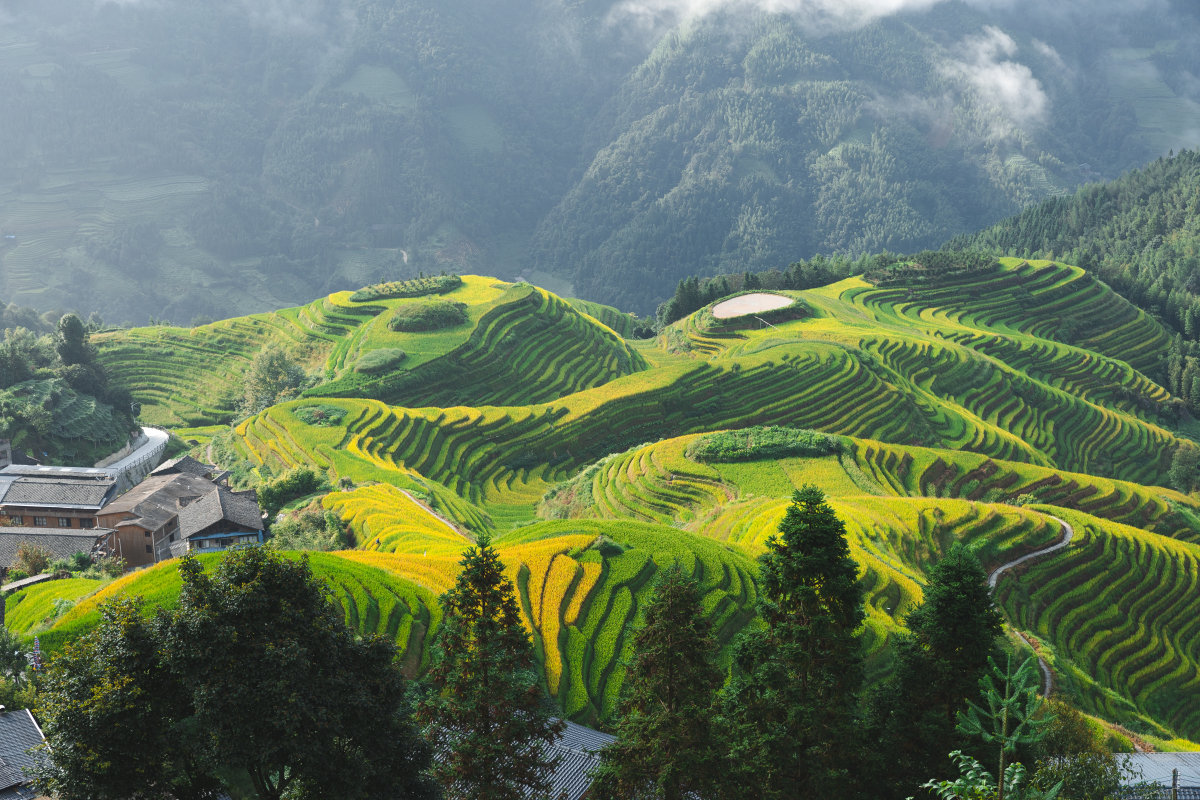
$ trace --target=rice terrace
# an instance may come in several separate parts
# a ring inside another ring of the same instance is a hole
[[[1200,640],[1187,632],[1200,544],[1200,500],[1168,487],[1173,454],[1181,447],[1178,401],[1147,376],[1173,344],[1165,328],[1080,269],[1060,262],[1005,258],[984,267],[916,277],[904,264],[813,290],[748,293],[711,303],[647,339],[630,338],[635,320],[613,309],[485,276],[383,285],[330,295],[303,306],[187,328],[142,328],[94,336],[106,369],[135,387],[144,420],[171,427],[200,460],[213,460],[252,483],[307,467],[328,478],[327,488],[288,507],[332,514],[352,531],[353,547],[311,556],[352,629],[395,639],[410,677],[425,671],[441,616],[437,597],[452,586],[462,549],[481,532],[491,535],[518,590],[521,619],[534,640],[545,690],[571,720],[603,726],[617,706],[643,608],[658,572],[677,561],[698,580],[725,668],[737,633],[754,624],[759,557],[799,486],[820,487],[846,525],[867,598],[867,620],[860,634],[872,683],[890,674],[890,644],[921,597],[927,569],[958,542],[972,549],[988,569],[1055,544],[1065,519],[1079,532],[1064,550],[1025,563],[1000,579],[996,593],[1010,624],[1024,635],[1085,712],[1155,743],[1200,738],[1200,711],[1176,701],[1200,684]],[[7,598],[9,624],[53,651],[97,623],[98,604],[123,593],[170,606],[180,581],[170,560],[83,594],[71,580],[28,589]],[[324,377],[314,385],[240,420],[232,393],[264,345],[278,346]],[[389,325],[394,313],[423,301],[454,310],[445,323]],[[1125,628],[1109,630],[1104,615],[1117,614]],[[1117,592],[1130,607],[1103,605]],[[362,369],[378,353],[383,368]]]

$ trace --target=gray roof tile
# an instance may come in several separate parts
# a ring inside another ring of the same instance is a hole
[[[149,477],[103,509],[101,513],[106,517],[106,524],[114,524],[107,515],[130,514],[134,517],[130,522],[149,530],[158,530],[180,512],[180,501],[193,503],[216,490],[216,485],[201,477],[190,474],[169,474]]]
[[[0,713],[0,759],[3,763],[0,773],[0,789],[6,789],[27,780],[21,768],[33,766],[34,760],[28,751],[41,743],[44,739],[42,732],[31,714],[28,710]]]
[[[160,465],[149,474],[154,475],[183,474],[190,474],[202,477],[208,477],[218,472],[218,468],[214,465],[205,464],[190,456],[186,455],[179,458],[169,460]]]
[[[92,480],[85,481],[50,477],[20,477],[10,483],[0,502],[6,505],[61,507],[79,507],[99,510],[111,494],[115,483],[112,479]]]
[[[66,559],[78,552],[90,553],[95,542],[102,536],[112,531],[105,529],[32,528],[28,527],[0,527],[0,566],[11,566],[16,562],[19,545],[24,541],[44,548],[52,554],[53,560]]]

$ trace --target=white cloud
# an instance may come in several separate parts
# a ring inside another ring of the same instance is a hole
[[[1019,126],[1044,121],[1050,102],[1040,83],[1026,65],[1006,59],[1016,54],[1018,46],[1012,38],[996,27],[985,26],[981,35],[968,37],[953,49],[957,59],[952,59],[947,66],[947,71],[964,80],[972,87],[984,102],[999,108]]]
[[[1035,50],[1062,72],[1071,72],[1058,52],[1055,48],[1035,37],[1032,41],[1032,45]]]
[[[857,28],[879,18],[902,12],[924,10],[939,4],[942,0],[620,0],[613,7],[609,16],[610,22],[634,25],[651,31],[688,19],[703,17],[721,11],[753,10],[791,15],[810,30],[827,30]]]

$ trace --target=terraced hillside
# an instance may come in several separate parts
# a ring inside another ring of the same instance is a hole
[[[810,317],[764,328],[714,335],[705,328],[705,310],[679,323],[660,338],[661,347],[683,352],[655,354],[656,367],[551,402],[523,406],[410,408],[358,400],[346,401],[343,428],[312,429],[291,413],[300,403],[279,405],[237,426],[247,458],[284,467],[308,463],[331,469],[335,458],[386,470],[412,470],[449,488],[466,500],[481,506],[529,506],[548,488],[604,455],[642,442],[708,430],[763,424],[782,424],[895,443],[971,451],[991,458],[1151,485],[1164,483],[1178,439],[1163,423],[1174,422],[1177,406],[1162,388],[1118,358],[1038,336],[1034,325],[1022,330],[1001,312],[974,313],[965,304],[971,292],[990,298],[1007,286],[1030,291],[1029,319],[1055,318],[1063,297],[1074,298],[1075,316],[1093,325],[1114,318],[1119,336],[1095,333],[1115,354],[1144,360],[1164,349],[1170,340],[1155,322],[1073,268],[1011,260],[959,296],[963,309],[917,307],[893,288],[877,289],[856,279],[802,295],[814,312]]]
[[[1197,635],[1200,626],[1195,607],[1200,561],[1200,548],[1193,544],[1179,542],[1076,512],[1061,512],[1075,528],[1078,539],[1066,551],[1019,569],[1014,579],[1001,579],[996,596],[1014,623],[1038,635],[1054,656],[1056,673],[1068,680],[1085,709],[1138,730],[1150,719],[1192,739],[1200,738],[1200,640]],[[1151,728],[1145,732],[1170,738],[1167,732]]]
[[[323,371],[328,380],[316,395],[369,397],[412,406],[538,402],[588,388],[646,368],[646,362],[610,328],[555,296],[527,284],[510,284],[488,278],[466,275],[460,288],[439,297],[466,305],[468,322],[446,330],[412,333],[391,331],[387,325],[391,311],[407,299],[355,301],[344,291],[297,308],[221,321],[191,329],[156,327],[97,335],[105,367],[134,389],[145,421],[171,426],[201,426],[232,418],[238,400],[241,378],[254,355],[268,343],[284,347],[309,368]],[[383,349],[403,349],[406,358],[394,369],[380,375],[354,371],[365,354]],[[629,318],[610,309],[605,313],[616,321]]]
[[[748,497],[787,497],[793,489],[810,482],[832,496],[868,495],[883,498],[954,498],[978,502],[1036,504],[1076,510],[1184,541],[1200,543],[1200,500],[1176,491],[1015,462],[996,460],[977,454],[889,444],[863,439],[841,438],[841,453],[819,457],[785,458],[747,463],[704,464],[687,457],[687,450],[704,437],[695,434],[641,446],[603,459],[547,493],[538,513],[551,518],[627,518],[682,526],[698,531],[727,505]]]
[[[602,723],[618,699],[630,633],[658,568],[680,557],[701,581],[726,662],[731,637],[752,621],[757,558],[799,485],[817,484],[844,521],[869,599],[864,641],[872,681],[890,670],[888,643],[920,596],[926,569],[957,541],[971,546],[989,569],[1058,541],[1065,531],[1057,519],[1174,557],[1174,570],[1200,541],[1200,500],[1164,487],[1181,440],[1182,405],[1155,381],[1171,339],[1160,326],[1079,269],[1055,263],[1006,259],[991,267],[937,275],[906,268],[803,292],[781,292],[808,309],[803,319],[717,321],[707,307],[664,330],[656,341],[623,341],[635,330],[630,317],[527,287],[472,276],[444,298],[464,303],[469,322],[428,334],[395,333],[386,323],[401,299],[352,300],[345,294],[266,317],[230,321],[191,332],[166,329],[109,335],[103,350],[114,370],[143,370],[161,398],[156,413],[186,414],[187,403],[228,382],[266,340],[287,344],[325,371],[326,383],[232,426],[232,457],[278,470],[308,464],[355,485],[322,501],[352,528],[359,549],[318,557],[350,622],[360,629],[384,632],[401,641],[409,674],[420,673],[438,617],[435,597],[451,586],[462,550],[477,532],[491,531],[520,596],[523,614],[544,665],[546,690],[573,719]],[[1014,624],[1037,631],[1063,685],[1084,708],[1168,739],[1193,732],[1192,713],[1170,714],[1136,676],[1144,662],[1103,677],[1054,607],[1069,591],[1061,581],[1047,589],[1020,572],[1001,579],[1001,597]],[[186,368],[177,377],[151,357],[133,365],[122,353],[138,341],[193,343],[164,363]],[[1097,563],[1091,533],[1027,571],[1050,576],[1050,564],[1077,558]],[[68,637],[95,612],[88,599],[61,617],[47,633],[52,643]],[[374,374],[354,369],[365,354],[388,349],[407,352],[398,369]],[[233,357],[205,375],[219,329],[228,332]],[[1133,613],[1148,632],[1157,624],[1157,606]],[[1190,651],[1172,664],[1191,670]],[[762,435],[754,426],[789,426]]]

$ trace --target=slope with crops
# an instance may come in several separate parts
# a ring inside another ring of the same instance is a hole
[[[920,598],[927,567],[957,541],[969,545],[989,568],[1056,543],[1063,533],[1056,516],[1099,530],[1121,530],[1180,554],[1200,539],[1200,501],[1167,488],[1187,418],[1184,406],[1150,377],[1173,345],[1162,326],[1077,268],[1051,262],[922,255],[813,291],[773,291],[718,308],[724,297],[665,328],[655,341],[622,340],[637,330],[628,317],[529,287],[469,276],[458,285],[431,278],[432,291],[393,283],[333,296],[301,308],[184,332],[165,328],[106,335],[106,363],[163,390],[160,413],[222,407],[213,387],[230,380],[265,341],[304,349],[327,378],[300,396],[237,422],[214,449],[222,458],[273,472],[309,465],[348,486],[321,501],[351,529],[357,549],[312,556],[351,625],[397,639],[410,675],[423,671],[440,615],[435,598],[453,584],[463,550],[478,532],[490,531],[517,589],[522,613],[545,669],[545,689],[573,719],[602,723],[616,707],[634,627],[659,569],[679,559],[700,583],[726,665],[736,632],[753,623],[758,557],[799,485],[816,484],[842,518],[867,591],[868,617],[863,636],[872,681],[889,671],[889,642]],[[1145,665],[1132,655],[1131,669],[1074,683],[1084,706],[1115,719],[1190,735],[1190,717],[1167,714],[1131,676]],[[1064,617],[1046,615],[1058,588],[1025,608],[1020,573],[1000,583],[1013,622],[1041,630],[1043,641],[1082,674],[1093,666],[1076,655]],[[52,647],[93,623],[95,602],[118,591],[146,593],[153,603],[170,602],[171,563],[103,590],[62,615],[44,633]],[[193,342],[165,359],[127,357],[135,341]],[[212,370],[220,328],[241,334],[231,356]],[[360,369],[369,354],[402,352],[391,367]],[[1053,559],[1075,558],[1089,540],[1084,536]]]
[[[237,389],[253,356],[267,344],[289,350],[299,362],[323,373],[327,380],[315,394],[330,397],[368,397],[408,406],[538,402],[591,387],[646,368],[644,360],[609,327],[552,294],[528,284],[510,284],[493,279],[467,275],[447,291],[425,286],[411,290],[340,292],[304,306],[183,329],[164,326],[106,333],[97,337],[103,363],[117,377],[138,389],[134,394],[143,406],[143,418],[156,424],[199,426],[232,418],[240,397]],[[465,306],[465,321],[440,330],[394,331],[387,324],[399,307],[429,295]],[[374,367],[370,353],[398,353],[398,357]],[[613,319],[623,316],[608,308]]]

